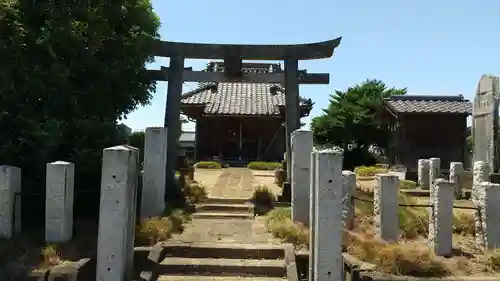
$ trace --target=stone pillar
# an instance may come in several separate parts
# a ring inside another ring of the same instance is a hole
[[[74,192],[74,164],[69,162],[59,161],[46,164],[46,194],[45,217],[45,241],[49,243],[59,243],[71,240],[73,232],[73,214]]]
[[[481,218],[483,210],[482,211],[481,200],[484,196],[484,189],[481,188],[481,182],[488,182],[490,171],[489,164],[484,161],[475,161],[473,167],[473,180],[471,194],[471,200],[474,206],[479,209],[474,212],[474,213],[476,240],[478,244],[483,243],[482,234],[483,229],[482,228]]]
[[[97,269],[96,280],[103,281],[132,280],[134,246],[135,216],[138,176],[138,149],[128,146],[116,146],[104,149],[103,153],[102,174],[100,202],[97,260]]]
[[[418,162],[418,186],[422,189],[429,189],[430,185],[429,176],[429,160],[427,159],[419,159]]]
[[[290,58],[285,60],[284,64],[285,70],[285,79],[284,83],[285,89],[285,113],[286,127],[285,125],[286,133],[286,150],[287,158],[286,156],[287,166],[287,181],[290,182],[291,178],[292,170],[291,159],[292,161],[291,144],[291,136],[293,131],[300,128],[299,101],[299,91],[298,68],[298,60]]]
[[[388,241],[397,241],[399,234],[398,208],[399,182],[399,178],[396,176],[388,174],[375,174],[376,184],[374,191],[374,218],[375,216],[374,224],[375,230],[379,238]]]
[[[478,193],[477,195],[479,185],[480,183],[489,181],[490,168],[488,163],[484,161],[475,161],[473,167],[473,181],[471,195],[471,199],[474,204],[476,204]]]
[[[342,217],[342,202],[340,196],[337,195],[342,193],[342,155],[326,150],[317,153],[315,182],[316,186],[315,222],[314,255],[314,281],[333,280],[343,280],[343,274],[342,239],[343,226]]]
[[[440,158],[430,158],[429,161],[429,179],[430,185],[432,185],[434,181],[440,177],[440,164],[441,166]]]
[[[182,195],[178,185],[176,184],[175,177],[176,167],[178,160],[177,156],[179,149],[179,139],[182,128],[182,124],[180,118],[180,111],[183,82],[184,58],[182,55],[174,55],[170,57],[170,64],[168,70],[167,100],[166,105],[164,125],[168,130],[167,137],[167,162],[165,167],[166,171],[165,190],[165,198],[167,202],[181,202],[182,198]]]
[[[355,209],[352,203],[352,196],[354,196],[356,191],[356,176],[354,172],[346,170],[347,171],[342,171],[342,193],[343,213],[344,227],[348,229],[352,229],[354,225],[354,219]]]
[[[142,180],[141,215],[142,218],[161,215],[164,211],[165,207],[165,169],[166,161],[167,139],[167,132],[166,128],[160,127],[151,127],[146,129],[145,135],[144,156],[144,164]]]
[[[312,131],[298,129],[292,133],[291,139],[292,157],[292,175],[291,179],[292,189],[292,198],[291,202],[292,212],[292,217],[293,221],[305,223],[304,224],[309,227],[310,193],[310,175],[311,155],[313,147],[313,136]]]
[[[0,237],[8,239],[12,238],[13,234],[21,231],[21,196],[16,196],[16,193],[21,193],[21,169],[14,166],[0,165]]]
[[[479,187],[482,191],[478,199],[481,210],[481,216],[482,231],[476,233],[476,241],[486,250],[492,250],[500,247],[500,204],[499,206],[500,198],[500,184],[498,184],[487,182],[479,183]]]
[[[463,177],[464,167],[463,163],[459,162],[451,162],[450,165],[450,172],[449,179],[454,185],[454,197],[458,200],[462,198],[462,187]]]
[[[436,255],[441,256],[446,256],[451,255],[452,251],[453,218],[454,218],[453,212],[454,192],[454,188],[455,184],[449,181],[442,179],[437,179],[434,183],[434,192],[435,196],[433,204],[433,219],[429,219],[429,246],[433,248]],[[431,229],[433,231],[432,236],[430,233]]]
[[[316,182],[316,170],[317,152],[313,150],[311,154],[310,169],[310,202],[309,215],[310,219],[309,236],[309,280],[314,280],[314,266],[315,264],[314,259],[316,246],[315,245],[315,228],[316,224],[315,213],[315,208],[317,200],[316,195],[316,191],[317,187]]]

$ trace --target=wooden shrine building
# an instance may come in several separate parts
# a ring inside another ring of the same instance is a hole
[[[197,161],[211,160],[216,157],[225,162],[278,161],[283,159],[285,150],[285,95],[284,88],[277,84],[240,82],[222,82],[220,83],[200,83],[197,88],[182,95],[181,104],[181,111],[192,120],[196,120],[196,132],[195,157]],[[242,63],[242,73],[279,73],[283,72],[280,64],[262,63]],[[308,116],[312,107],[312,101],[300,98],[300,117]],[[224,62],[210,62],[205,71],[210,72],[224,72]]]
[[[441,158],[441,169],[445,172],[449,170],[450,162],[463,162],[466,168],[470,166],[468,155],[466,139],[467,135],[467,118],[472,112],[472,104],[461,95],[455,96],[439,96],[406,95],[402,96],[394,96],[384,101],[384,113],[391,132],[391,138],[388,150],[388,162],[392,165],[406,165],[408,178],[416,177],[418,159],[427,159],[433,157]]]

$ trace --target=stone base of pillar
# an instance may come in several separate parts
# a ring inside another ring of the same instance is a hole
[[[286,202],[291,203],[291,182],[284,182],[282,188],[282,195],[278,197],[278,201],[281,202]]]
[[[489,182],[494,183],[500,184],[500,173],[491,173],[489,177]]]

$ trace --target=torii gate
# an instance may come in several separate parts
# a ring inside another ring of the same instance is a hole
[[[161,67],[161,70],[147,70],[153,79],[159,81],[168,81],[167,98],[164,125],[167,129],[166,199],[170,202],[178,199],[179,192],[174,189],[175,174],[179,145],[177,141],[181,132],[180,109],[183,82],[235,82],[272,83],[284,85],[286,96],[285,106],[286,133],[287,179],[289,183],[291,174],[291,155],[290,138],[293,131],[300,128],[299,101],[299,84],[329,84],[329,73],[307,73],[307,71],[298,69],[298,60],[324,59],[333,56],[334,49],[340,45],[341,37],[332,40],[308,44],[282,45],[247,45],[186,43],[156,40],[155,56],[170,57],[170,67]],[[270,73],[242,73],[242,60],[284,60],[284,72]],[[193,71],[191,67],[184,68],[184,59],[224,59],[225,73]]]

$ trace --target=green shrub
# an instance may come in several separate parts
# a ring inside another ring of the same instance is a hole
[[[247,168],[254,170],[274,170],[282,166],[281,165],[279,162],[264,162],[256,161],[254,162],[250,162],[247,166]]]
[[[400,183],[400,189],[416,189],[417,187],[417,183],[413,181],[409,180],[401,180]]]
[[[380,173],[387,173],[388,171],[388,169],[383,168],[375,166],[360,166],[355,169],[355,172],[357,176],[363,176],[367,177],[369,176],[373,176]]]
[[[207,169],[220,169],[222,168],[220,163],[219,162],[211,161],[202,161],[195,164],[196,168]]]

